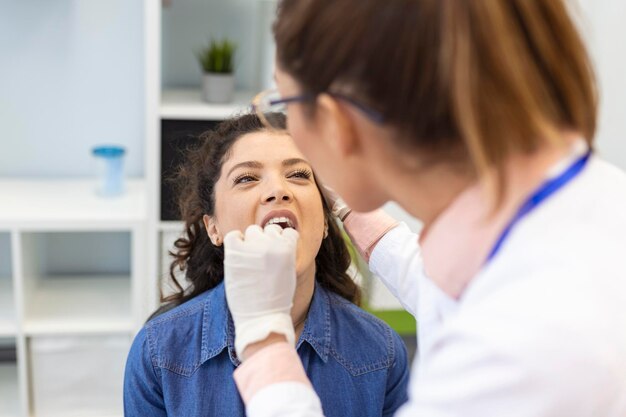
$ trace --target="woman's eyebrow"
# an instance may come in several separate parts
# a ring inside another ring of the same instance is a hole
[[[263,166],[262,162],[257,161],[244,161],[233,166],[229,171],[227,175],[228,177],[235,170],[239,168],[246,167],[246,168],[261,169]]]
[[[299,158],[292,158],[284,160],[283,160],[282,164],[284,167],[288,167],[299,164],[303,163],[307,165],[310,165],[309,162],[303,159]]]

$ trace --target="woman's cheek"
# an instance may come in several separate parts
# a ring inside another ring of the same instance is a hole
[[[320,243],[318,239],[313,238],[309,237],[308,239],[301,236],[298,242],[297,255],[297,267],[304,269],[314,262],[316,257],[319,250]]]

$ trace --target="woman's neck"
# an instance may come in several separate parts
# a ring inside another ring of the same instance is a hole
[[[383,180],[388,194],[388,199],[396,202],[423,223],[422,238],[429,232],[431,226],[448,207],[465,191],[474,186],[478,186],[485,189],[487,195],[491,192],[487,188],[487,183],[484,179],[479,182],[470,169],[460,166],[452,167],[448,164],[443,163],[428,167],[413,169],[404,169],[390,166],[386,167],[386,176]],[[531,155],[517,156],[511,157],[506,166],[506,188],[511,191],[515,200],[515,191],[523,193],[529,185],[534,185],[543,178],[549,168],[570,151],[571,147],[580,137],[578,133],[567,131],[562,133],[562,141],[560,145],[548,145]],[[490,205],[494,203],[493,199],[489,198]]]
[[[475,177],[460,170],[451,169],[442,164],[419,171],[407,171],[396,175],[394,180],[387,182],[391,199],[406,209],[408,213],[417,218],[423,223],[422,236],[426,235],[431,225],[438,217],[461,193],[475,182]]]
[[[482,180],[467,188],[429,225],[429,232],[425,237],[421,237],[422,254],[425,272],[445,293],[454,298],[458,298],[474,276],[482,267],[499,236],[521,205],[528,197],[546,178],[552,169],[571,158],[572,152],[579,152],[574,147],[577,137],[565,136],[563,146],[548,146],[530,155],[520,155],[511,157],[505,166],[506,176],[506,194],[495,210],[493,194],[487,181]]]
[[[309,268],[297,276],[297,282],[293,305],[291,312],[292,321],[293,321],[296,334],[296,340],[299,338],[304,328],[304,323],[307,317],[309,309],[315,289],[315,274],[316,270],[315,265],[315,261]]]

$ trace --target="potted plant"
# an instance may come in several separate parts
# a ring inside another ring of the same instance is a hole
[[[209,45],[197,54],[198,60],[203,70],[203,97],[205,101],[212,103],[226,103],[232,101],[234,92],[234,55],[236,47],[234,43],[226,39],[222,41],[218,42],[212,39]]]

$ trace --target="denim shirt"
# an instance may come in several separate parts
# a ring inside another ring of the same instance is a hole
[[[234,328],[226,302],[223,283],[214,288],[148,322],[135,338],[127,360],[124,385],[124,402],[125,416],[178,416],[182,417],[211,416],[245,416],[245,409],[231,374],[240,363],[234,351]],[[314,294],[303,330],[297,344],[297,350],[307,374],[320,398],[326,417],[346,417],[391,416],[407,399],[408,366],[406,349],[401,339],[388,325],[337,295],[316,284]]]

